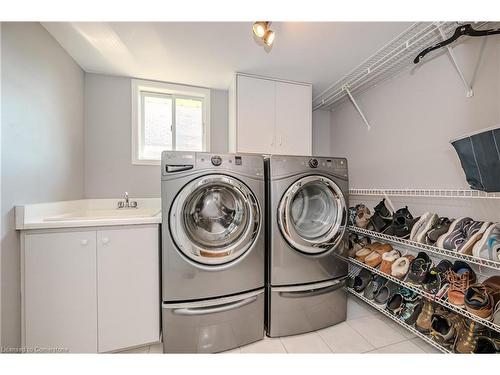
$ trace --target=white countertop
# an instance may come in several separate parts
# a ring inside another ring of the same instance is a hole
[[[87,199],[34,204],[15,206],[16,223],[16,229],[20,230],[62,228],[122,225],[157,224],[162,223],[161,210],[161,198],[130,198],[130,201],[135,201],[139,204],[137,208],[129,208],[117,209],[117,204],[121,199]]]

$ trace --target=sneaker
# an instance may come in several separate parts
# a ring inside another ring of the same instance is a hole
[[[374,297],[374,302],[379,305],[384,305],[391,299],[393,295],[397,293],[399,288],[399,285],[393,282],[389,281],[387,281],[379,290],[377,294]]]
[[[405,281],[410,284],[417,285],[421,285],[426,279],[428,273],[432,266],[432,262],[429,256],[424,252],[419,252],[416,258],[411,262],[407,276]]]
[[[430,333],[434,340],[441,345],[448,348],[452,346],[458,333],[459,327],[461,323],[462,318],[456,314],[443,309],[439,309],[432,315],[431,320],[431,324]]]
[[[465,225],[464,228],[465,239],[464,243],[459,246],[458,253],[472,255],[472,249],[476,242],[479,241],[487,229],[491,226],[491,222],[472,221]]]
[[[453,265],[452,269],[448,270],[446,274],[447,282],[450,284],[447,295],[448,295],[448,300],[451,304],[462,307],[464,306],[464,302],[465,294],[470,285],[474,284],[476,281],[476,277],[475,273],[470,266],[466,263],[462,261],[456,261]]]
[[[427,277],[422,286],[425,291],[433,295],[437,295],[446,280],[446,272],[451,269],[453,265],[450,261],[446,260],[442,260],[436,267],[432,267],[428,273]]]
[[[426,233],[425,242],[426,244],[431,245],[435,245],[437,240],[439,239],[439,237],[448,232],[449,228],[452,223],[453,220],[451,220],[446,217],[441,217],[432,229],[431,229]]]
[[[447,232],[441,235],[437,240],[435,245],[441,248],[454,251],[457,251],[460,246],[465,242],[464,226],[474,220],[468,217],[463,217],[457,219],[453,221],[449,227]]]
[[[475,315],[481,318],[485,319],[490,320],[493,312],[494,302],[492,292],[490,288],[483,284],[474,284],[469,287],[466,291],[464,299],[466,310]]]
[[[407,205],[403,208],[397,210],[393,217],[393,221],[387,228],[384,232],[385,234],[395,236],[401,238],[407,239],[410,237],[411,231],[417,219],[415,220],[409,211]]]
[[[392,315],[399,316],[404,306],[402,294],[396,293],[387,301],[386,310],[390,312]]]
[[[460,353],[472,353],[476,347],[479,337],[487,335],[487,331],[485,327],[478,323],[472,320],[468,319],[462,319],[460,326],[458,328],[458,335],[455,346],[455,352]]]
[[[418,317],[422,311],[422,308],[424,304],[424,301],[420,298],[416,298],[418,299],[414,302],[409,303],[405,303],[403,308],[399,316],[402,321],[411,326],[413,326],[415,323]]]
[[[439,219],[438,215],[434,213],[426,212],[416,221],[411,231],[409,239],[416,242],[424,243],[426,236],[427,232],[433,228],[437,223]]]
[[[391,269],[392,265],[396,259],[398,259],[401,255],[399,251],[394,249],[391,251],[387,252],[382,255],[382,260],[380,268],[380,271],[386,274],[390,275],[391,273]]]
[[[356,226],[362,228],[366,229],[368,225],[371,214],[370,210],[363,204],[359,204],[355,206],[356,212],[356,214],[354,220]]]
[[[385,204],[385,198],[380,203],[375,206],[373,215],[370,219],[370,229],[380,233],[384,231],[391,223],[393,218],[393,212]]]
[[[421,311],[416,320],[415,324],[415,328],[420,332],[424,334],[428,334],[430,332],[431,328],[432,315],[434,314],[434,308],[432,303],[430,300],[424,299],[424,302]]]
[[[500,223],[494,223],[489,226],[485,231],[482,236],[480,240],[476,242],[472,249],[472,255],[479,258],[487,259],[496,261],[500,260],[499,256],[500,248]]]
[[[355,224],[355,220],[356,214],[357,212],[356,207],[349,207],[348,214],[348,225],[350,226],[354,226]]]

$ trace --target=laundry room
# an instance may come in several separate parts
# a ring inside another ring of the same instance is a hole
[[[141,365],[206,366],[223,363],[228,367],[260,363],[278,371],[289,358],[302,370],[316,357],[315,368],[359,361],[408,361],[410,353],[437,365],[472,366],[499,363],[500,340],[500,7],[488,3],[483,7],[445,1],[439,7],[426,0],[421,14],[387,13],[366,0],[361,9],[350,3],[326,15],[319,11],[327,2],[313,0],[317,7],[307,10],[295,3],[286,11],[274,3],[266,14],[233,9],[226,0],[220,13],[206,2],[194,1],[169,7],[154,0],[143,0],[151,7],[134,14],[134,2],[104,4],[76,2],[74,10],[50,0],[51,6],[0,5],[0,199],[0,367],[31,365],[38,370],[37,361],[76,361],[86,373],[94,366],[130,363],[129,371],[141,371]],[[163,16],[152,11],[157,4]]]

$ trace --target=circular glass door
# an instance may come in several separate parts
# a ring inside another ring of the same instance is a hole
[[[305,177],[299,180],[287,189],[278,207],[278,224],[283,235],[289,244],[297,250],[310,255],[316,255],[325,254],[335,249],[340,242],[345,231],[347,210],[344,197],[339,187],[331,180],[323,176],[315,175]]]
[[[174,201],[171,209],[169,222],[171,235],[182,254],[197,264],[212,266],[221,265],[234,261],[247,253],[257,236],[260,225],[260,210],[256,199],[254,195],[245,184],[235,178],[224,175],[212,175],[197,178],[183,188]]]

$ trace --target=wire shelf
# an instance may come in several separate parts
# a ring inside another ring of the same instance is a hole
[[[367,265],[353,258],[349,258],[349,262],[358,266],[366,269],[373,273],[380,275],[385,278],[406,288],[411,290],[425,298],[441,305],[452,311],[461,315],[469,319],[473,320],[490,329],[500,333],[500,327],[492,322],[485,319],[479,317],[471,313],[464,308],[461,308],[454,305],[445,300],[436,298],[436,296],[432,294],[425,291],[418,286],[413,285],[403,281],[390,275],[384,273],[377,269]]]
[[[394,321],[405,328],[437,349],[444,353],[451,353],[449,350],[442,346],[437,343],[429,337],[421,333],[413,327],[407,324],[373,302],[364,297],[363,295],[359,294],[350,288],[346,288],[347,291],[363,301]]]
[[[441,189],[349,189],[349,195],[368,196],[387,196],[414,197],[441,198],[460,198],[483,199],[500,199],[500,192],[495,192],[491,193],[475,190],[471,190],[463,189],[465,190]]]
[[[460,260],[483,267],[487,267],[496,270],[500,270],[500,262],[487,259],[479,258],[473,256],[444,249],[433,246],[412,241],[384,234],[353,226],[349,226],[348,229],[352,232],[365,235],[371,238],[388,242],[409,248],[419,251],[427,251],[440,256]]]

